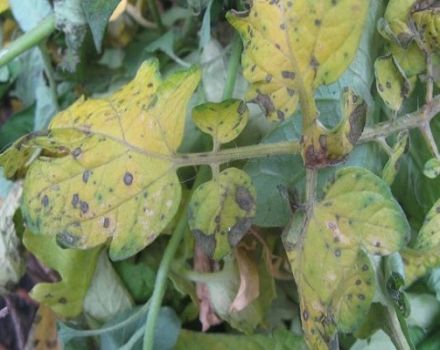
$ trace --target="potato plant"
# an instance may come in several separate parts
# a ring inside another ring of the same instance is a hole
[[[439,349],[440,274],[440,123],[440,6],[436,0],[185,0],[178,1],[58,0],[0,0],[3,47],[0,56],[2,111],[0,164],[4,173],[0,180],[0,289],[16,338],[7,344],[18,349],[237,349]],[[18,295],[36,308],[36,316],[21,314],[13,304]],[[30,331],[24,330],[25,319],[34,320]]]

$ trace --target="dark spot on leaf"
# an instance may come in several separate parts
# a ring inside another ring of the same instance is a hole
[[[355,283],[358,287],[361,283],[361,280],[359,279],[358,278],[355,282]]]
[[[254,100],[263,110],[266,116],[267,116],[274,112],[275,110],[274,104],[273,103],[270,97],[267,95],[259,93]]]
[[[314,23],[316,26],[320,26],[321,24],[321,20],[319,19],[315,19]]]
[[[309,63],[313,70],[314,68],[315,72],[318,68],[320,64],[319,63],[315,56],[312,56],[310,60],[310,63]]]
[[[337,0],[332,0],[331,3],[332,1],[332,5],[336,5],[337,4]]]
[[[341,255],[341,251],[338,247],[336,250],[335,248],[334,254],[336,257],[340,257]]]
[[[91,173],[90,170],[85,170],[83,173],[82,179],[84,183],[88,183],[88,181],[90,177]]]
[[[124,184],[128,186],[132,184],[133,180],[133,176],[130,172],[126,172],[124,175],[123,182],[124,180]]]
[[[64,297],[60,297],[58,300],[59,303],[62,304],[66,304],[67,303],[67,299]]]
[[[64,231],[60,233],[56,236],[57,243],[61,246],[68,247],[76,246],[74,245],[79,241],[79,237],[78,237],[67,231]]]
[[[75,148],[72,152],[72,156],[75,158],[76,158],[80,155],[82,151],[80,147]]]
[[[211,257],[213,256],[215,251],[216,243],[215,235],[207,235],[202,231],[198,229],[193,229],[192,232],[194,236],[198,246],[204,251],[207,256]]]
[[[104,218],[103,226],[104,228],[108,228],[110,225],[110,220],[107,216],[106,218]]]
[[[84,201],[80,201],[80,209],[83,214],[87,213],[89,209],[89,205],[88,203]]]
[[[231,246],[236,246],[241,240],[246,233],[248,231],[252,224],[252,219],[250,218],[238,218],[237,216],[235,225],[231,227],[231,228],[228,233],[228,240]]]
[[[383,85],[379,83],[377,86],[379,91],[382,92],[384,91]]]
[[[390,82],[388,81],[386,81],[386,85],[385,83],[386,88],[391,89],[392,86]]]
[[[149,83],[147,86],[148,88],[152,88],[154,86],[153,83]]]
[[[277,110],[277,116],[280,121],[283,121],[285,119],[285,115],[284,112],[280,111],[282,110]]]
[[[358,294],[357,296],[359,300],[365,300],[366,298],[364,294]]]
[[[379,241],[378,240],[375,244],[375,247],[379,248],[381,246],[381,242]]]
[[[302,314],[303,316],[303,318],[306,322],[309,318],[309,314],[307,310],[304,310]]]
[[[290,97],[294,96],[295,94],[295,90],[290,88],[287,88],[287,92]]]
[[[290,71],[282,71],[281,74],[283,78],[288,79],[293,79],[291,80],[295,79],[295,73]]]
[[[280,25],[280,29],[283,30],[285,30],[286,27],[284,23],[281,23]]]
[[[270,83],[272,79],[272,75],[271,74],[267,74],[265,78],[265,82]]]
[[[240,115],[246,112],[247,108],[246,103],[242,101],[239,104],[237,111]]]
[[[79,202],[79,196],[76,192],[75,194],[73,194],[71,202],[72,206],[76,209]]]
[[[47,195],[44,195],[41,201],[41,204],[45,207],[47,207],[49,204],[49,200]]]
[[[242,186],[238,186],[236,189],[235,196],[235,200],[239,207],[247,212],[251,211],[254,207],[255,205],[255,201],[248,189]]]

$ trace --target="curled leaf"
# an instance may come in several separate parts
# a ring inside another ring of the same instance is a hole
[[[57,236],[59,243],[67,247],[88,248],[110,241],[110,257],[115,260],[122,259],[135,254],[155,239],[172,219],[178,208],[181,195],[181,188],[173,162],[173,156],[182,140],[186,105],[200,78],[198,70],[192,69],[175,73],[163,81],[158,74],[158,64],[155,60],[144,62],[134,80],[106,99],[80,99],[53,119],[46,136],[25,136],[0,156],[0,165],[5,166],[8,177],[19,173],[31,157],[34,148],[39,147],[43,149],[42,153],[29,167],[25,180],[22,211],[27,225],[32,232]]]
[[[235,168],[228,168],[220,173],[218,177],[201,185],[194,193],[189,204],[189,212],[188,219],[189,226],[195,237],[198,245],[201,246],[207,255],[216,259],[220,259],[230,252],[231,247],[235,247],[249,229],[256,210],[256,193],[249,176],[242,170]]]
[[[240,34],[244,43],[244,53],[242,57],[243,73],[251,85],[246,98],[259,104],[268,118],[274,121],[283,120],[293,115],[297,107],[300,95],[302,100],[313,99],[313,93],[318,86],[336,81],[350,64],[355,54],[367,14],[369,0],[325,0],[317,2],[312,0],[278,1],[255,0],[248,14],[229,13],[227,18]]]
[[[193,122],[204,132],[211,135],[214,139],[220,143],[226,143],[233,140],[242,132],[246,125],[249,118],[249,111],[246,105],[242,100],[230,99],[219,103],[205,103],[194,108],[193,111]]]

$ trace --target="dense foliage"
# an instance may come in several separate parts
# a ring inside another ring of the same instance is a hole
[[[440,4],[434,0],[167,0],[4,0],[0,1],[2,50],[0,54],[0,167],[0,291],[5,306],[0,312],[5,331],[3,346],[12,348],[121,349],[380,349],[440,349],[440,152],[440,94]]]

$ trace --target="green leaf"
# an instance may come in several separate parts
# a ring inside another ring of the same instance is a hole
[[[93,37],[96,49],[100,52],[105,31],[107,23],[111,15],[120,1],[121,0],[83,0],[81,3],[88,24],[92,32]]]
[[[361,323],[368,310],[375,291],[375,281],[371,265],[364,251],[378,255],[387,255],[401,249],[406,243],[410,230],[403,211],[394,199],[388,186],[379,178],[367,170],[354,167],[348,167],[337,171],[335,182],[330,185],[323,200],[315,206],[310,217],[306,222],[299,238],[288,238],[285,245],[300,297],[302,321],[307,343],[314,349],[329,349],[335,340],[337,328],[346,332],[355,330]],[[317,256],[322,258],[310,259]]]
[[[181,193],[181,187],[175,171],[173,157],[183,137],[184,121],[186,105],[200,78],[198,70],[194,69],[175,73],[163,82],[158,75],[157,61],[146,61],[140,69],[134,80],[106,99],[80,99],[67,109],[56,116],[50,126],[46,137],[31,135],[25,137],[0,156],[0,165],[6,166],[6,175],[12,176],[26,165],[36,146],[47,150],[30,165],[24,184],[23,212],[26,223],[33,232],[57,236],[58,242],[68,247],[87,248],[94,247],[112,239],[110,246],[110,257],[114,260],[123,259],[135,254],[155,239],[169,223],[178,209]],[[168,108],[172,100],[174,110]]]
[[[83,308],[83,303],[93,276],[99,255],[100,248],[96,248],[82,251],[78,250],[60,248],[53,237],[42,235],[36,235],[27,230],[24,235],[23,242],[26,248],[38,258],[44,265],[57,271],[61,277],[61,281],[52,283],[38,283],[32,290],[30,295],[35,300],[50,307],[55,313],[63,317],[74,317],[80,314]]]
[[[407,149],[408,145],[408,138],[409,136],[407,132],[402,132],[397,136],[397,140],[393,147],[392,152],[389,159],[384,167],[382,174],[382,178],[390,185],[393,183],[399,169],[400,161],[402,156]]]
[[[439,176],[440,174],[440,160],[436,158],[433,158],[426,162],[424,167],[423,172],[425,176],[431,179],[433,179]]]
[[[244,171],[236,168],[228,168],[220,173],[218,177],[210,181],[203,184],[197,188],[192,197],[189,205],[188,224],[196,239],[198,245],[200,245],[207,255],[216,259],[220,259],[230,252],[231,248],[236,246],[251,226],[252,220],[255,214],[256,207],[255,200],[256,194],[250,178]]]
[[[218,350],[233,350],[237,349],[248,350],[265,350],[269,349],[284,350],[306,350],[302,337],[294,335],[290,330],[279,329],[269,334],[258,334],[249,336],[245,336],[225,334],[213,334],[197,332],[186,330],[181,330],[175,350],[201,350],[205,349]]]
[[[244,43],[244,53],[242,59],[244,77],[252,84],[247,95],[248,100],[257,102],[271,120],[283,120],[293,115],[296,110],[300,95],[303,103],[313,98],[314,90],[321,85],[335,82],[349,66],[355,55],[367,15],[369,2],[356,0],[322,1],[318,3],[310,0],[273,2],[256,1],[247,15],[229,13],[227,18],[240,34]]]
[[[96,269],[91,283],[84,300],[84,312],[95,320],[103,323],[108,321],[118,314],[133,308],[133,301],[126,289],[125,289],[107,257],[107,252],[102,252],[99,258]]]
[[[402,253],[402,257],[405,264],[406,279],[405,281],[408,286],[410,284],[418,278],[424,275],[430,269],[440,265],[440,258],[438,255],[438,250],[440,246],[440,198],[434,205],[425,217],[424,223],[418,234],[416,239],[410,248],[406,248]]]
[[[194,108],[192,117],[195,124],[204,132],[211,135],[215,141],[222,144],[227,143],[235,139],[243,130],[247,124],[249,117],[249,111],[246,105],[242,100],[230,99],[219,103],[205,103]]]

